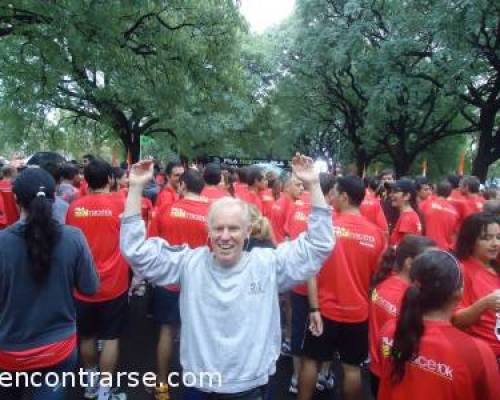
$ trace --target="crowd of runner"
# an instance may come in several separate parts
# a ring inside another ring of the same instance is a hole
[[[116,373],[120,352],[120,339],[126,327],[130,296],[152,290],[152,314],[160,329],[156,354],[156,385],[151,394],[156,400],[170,399],[168,380],[176,339],[180,334],[180,359],[183,370],[199,375],[204,372],[220,372],[221,384],[211,388],[201,379],[183,391],[184,400],[265,400],[274,398],[269,382],[281,353],[293,355],[293,370],[289,390],[300,400],[312,400],[315,390],[341,385],[342,400],[362,399],[362,367],[368,365],[373,399],[498,399],[500,395],[500,198],[497,188],[484,189],[475,176],[449,176],[433,184],[424,177],[396,179],[391,169],[365,178],[317,172],[311,159],[298,154],[291,162],[292,170],[279,172],[256,165],[235,169],[216,163],[189,166],[173,161],[163,166],[147,159],[125,169],[88,154],[81,164],[47,162],[39,166],[2,165],[0,179],[0,373],[20,371],[63,374],[80,366],[88,373],[83,389],[85,399],[124,400],[127,396],[99,377],[104,373]],[[34,400],[64,399],[68,388],[43,386],[30,389]],[[26,388],[0,384],[0,399],[21,399]],[[333,360],[340,362],[341,374],[334,375]]]

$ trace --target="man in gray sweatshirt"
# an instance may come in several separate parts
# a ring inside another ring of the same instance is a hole
[[[209,211],[208,220],[210,246],[193,249],[183,246],[170,246],[165,240],[158,238],[145,239],[145,227],[140,215],[142,187],[151,179],[154,170],[150,161],[142,161],[132,167],[129,178],[129,192],[120,232],[122,253],[134,270],[156,285],[178,284],[181,288],[180,299],[180,311],[182,324],[180,355],[185,384],[193,386],[197,396],[190,397],[194,389],[186,390],[185,399],[204,398],[202,393],[212,393],[211,398],[233,398],[258,400],[262,398],[260,388],[267,384],[269,376],[275,372],[275,365],[280,353],[281,335],[278,293],[305,281],[316,274],[334,246],[332,216],[321,191],[318,172],[314,170],[311,159],[297,154],[292,163],[293,172],[311,193],[312,210],[309,220],[307,232],[295,240],[284,243],[276,249],[257,248],[248,253],[244,248],[251,231],[250,218],[247,204],[235,198],[222,198],[213,203]],[[207,374],[219,377],[210,383]]]

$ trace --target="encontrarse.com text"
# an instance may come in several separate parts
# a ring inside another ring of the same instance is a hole
[[[46,372],[42,374],[41,372],[0,372],[0,387],[17,387],[34,388],[43,386],[54,387],[85,387],[91,382],[100,382],[101,386],[124,387],[136,387],[140,385],[148,387],[155,387],[157,380],[156,374],[152,372],[147,372],[142,374],[138,372],[117,372],[113,374],[105,372],[86,371],[80,368],[77,372]],[[186,387],[214,388],[222,386],[222,377],[220,373],[214,372],[186,373],[171,372],[167,378],[167,382],[170,387],[179,387],[181,384]]]

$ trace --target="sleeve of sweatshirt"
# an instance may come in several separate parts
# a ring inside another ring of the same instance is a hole
[[[166,240],[156,237],[145,240],[145,225],[140,215],[133,215],[122,218],[120,233],[120,248],[122,254],[133,270],[150,282],[160,286],[179,283],[184,265],[190,254],[193,251],[186,246],[170,246]]]
[[[288,289],[306,281],[318,273],[322,265],[333,249],[335,241],[333,230],[332,215],[328,208],[313,208],[309,218],[307,231],[294,240],[282,244],[275,251],[275,260],[277,267],[277,279],[278,287],[280,292]]]

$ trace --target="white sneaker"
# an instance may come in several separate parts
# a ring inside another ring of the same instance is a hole
[[[109,398],[108,396],[108,400],[125,400],[127,399],[127,395],[125,393],[121,392],[118,393],[118,392],[115,393],[111,392]]]
[[[84,392],[83,397],[88,400],[92,400],[97,398],[98,396],[98,391],[99,389],[97,385],[97,387],[91,386],[87,386],[84,388]]]
[[[289,390],[288,388],[289,393],[294,394],[298,394],[298,382],[296,378],[294,377],[292,377],[290,383]]]

